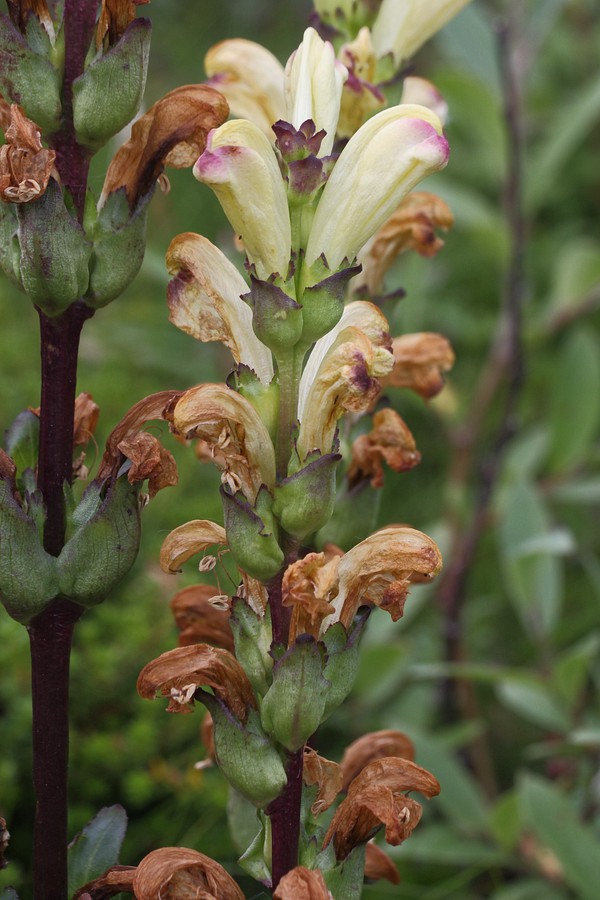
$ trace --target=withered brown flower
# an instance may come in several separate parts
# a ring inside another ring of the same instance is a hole
[[[360,772],[372,761],[385,757],[398,757],[414,761],[414,746],[411,740],[403,733],[395,730],[387,729],[365,734],[350,744],[346,749],[342,758],[341,765],[343,776],[343,790],[347,790],[349,785]]]
[[[120,188],[125,188],[130,208],[134,209],[138,201],[151,190],[165,166],[180,168],[191,167],[205,148],[207,133],[225,121],[229,111],[227,103],[220,93],[205,85],[187,85],[174,89],[151,107],[132,127],[131,137],[115,154],[108,169],[99,203],[101,207],[109,195]]]
[[[151,500],[158,491],[166,487],[175,485],[178,480],[178,475],[175,461],[171,453],[163,447],[157,438],[147,432],[140,432],[123,439],[118,445],[118,449],[132,464],[127,474],[130,484],[148,479],[148,494]]]
[[[339,563],[339,555],[329,559],[322,553],[312,552],[289,566],[284,573],[282,584],[282,605],[292,608],[289,642],[291,646],[299,634],[311,634],[318,638],[322,621],[334,611],[330,601],[337,595],[337,570]]]
[[[177,527],[169,534],[163,543],[160,554],[160,564],[163,571],[172,574],[180,571],[182,565],[193,556],[215,545],[227,547],[227,539],[225,530],[222,526],[208,520],[194,520]]]
[[[302,866],[297,866],[285,875],[281,880],[273,895],[274,900],[332,900],[332,895],[329,891],[321,872],[316,869],[310,870]]]
[[[10,106],[10,122],[5,132],[6,143],[0,147],[0,198],[6,202],[18,204],[31,202],[44,194],[53,171],[56,155],[55,151],[42,147],[40,130],[36,124],[25,116],[23,111],[16,103]]]
[[[81,887],[73,896],[73,900],[105,900],[120,893],[133,893],[133,880],[137,867],[116,865],[110,868],[99,877]]]
[[[364,877],[373,881],[384,879],[389,881],[393,884],[398,884],[400,881],[400,875],[393,860],[377,845],[372,842],[368,842],[366,846]]]
[[[434,776],[411,761],[395,757],[387,757],[370,762],[350,784],[347,796],[337,809],[325,837],[323,847],[333,840],[337,859],[345,859],[354,847],[371,839],[381,826],[385,826],[385,840],[394,846],[401,843],[413,832],[421,817],[422,811],[420,804],[405,795],[408,791],[417,790],[429,799],[439,793],[441,787]]]
[[[133,882],[134,893],[137,900],[198,900],[244,900],[244,894],[233,879],[220,864],[202,853],[187,848],[166,847],[150,852],[138,865]]]
[[[368,243],[359,256],[363,268],[361,273],[353,283],[353,289],[364,286],[369,296],[375,296],[381,293],[386,272],[400,253],[412,250],[427,258],[434,255],[442,248],[444,243],[436,233],[436,228],[446,231],[452,226],[454,219],[450,208],[439,196],[423,191],[416,191],[408,194],[391,217],[385,222]]]
[[[351,446],[352,458],[347,477],[350,487],[370,478],[372,488],[383,488],[384,480],[383,460],[393,470],[399,472],[409,470],[420,462],[421,456],[417,450],[413,435],[404,421],[396,411],[390,408],[384,408],[373,415],[373,427],[369,433],[360,435]]]
[[[248,677],[235,657],[228,651],[203,644],[197,644],[168,651],[144,667],[138,678],[137,687],[138,693],[145,699],[154,699],[158,691],[171,698],[166,711],[185,713],[191,711],[195,690],[201,686],[209,686],[230,711],[242,722],[246,722],[250,708],[257,708],[257,703]]]
[[[213,586],[202,584],[187,587],[179,591],[171,600],[171,607],[179,632],[179,646],[187,646],[199,643],[207,643],[213,646],[219,647],[233,653],[234,647],[233,635],[231,630],[229,610],[218,609],[210,602],[217,592]]]
[[[313,749],[307,746],[304,750],[303,765],[303,780],[306,785],[318,785],[318,793],[310,811],[316,816],[330,807],[342,789],[342,770],[340,765],[321,756]]]
[[[135,17],[137,5],[147,5],[151,0],[102,0],[102,5],[96,29],[96,45],[99,50],[103,44],[106,49],[115,45]]]
[[[390,386],[410,389],[425,399],[429,399],[437,395],[444,386],[443,373],[451,369],[454,363],[455,356],[449,341],[441,334],[424,332],[422,333],[408,334],[395,338],[392,343],[393,347],[394,365],[391,373],[382,379],[382,387]]]

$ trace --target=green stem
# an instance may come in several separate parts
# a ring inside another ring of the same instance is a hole
[[[288,352],[277,357],[277,363],[279,382],[279,401],[276,442],[276,467],[278,481],[286,477],[291,450],[292,433],[298,417],[298,403],[300,380],[305,351],[296,347]]]

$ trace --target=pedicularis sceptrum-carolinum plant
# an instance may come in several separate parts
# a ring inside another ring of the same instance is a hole
[[[451,212],[436,196],[412,189],[447,164],[448,146],[443,134],[444,103],[434,86],[420,78],[399,79],[400,66],[467,1],[429,3],[363,0],[315,3],[314,23],[284,67],[265,48],[245,40],[224,41],[206,55],[207,83],[175,89],[138,119],[110,164],[99,199],[86,186],[91,156],[139,113],[147,70],[151,22],[135,18],[136,0],[10,0],[0,20],[0,85],[6,142],[0,152],[1,265],[37,307],[41,325],[42,387],[40,408],[18,416],[0,456],[1,592],[6,610],[29,630],[32,651],[34,768],[37,808],[34,841],[35,898],[43,900],[133,892],[138,898],[244,895],[223,868],[197,851],[162,847],[133,868],[116,867],[84,886],[66,878],[66,800],[68,665],[73,627],[84,610],[102,601],[134,562],[140,542],[140,486],[148,480],[148,496],[177,479],[172,457],[142,426],[150,419],[166,419],[173,433],[220,469],[224,526],[201,518],[175,528],[163,545],[160,564],[171,573],[199,553],[206,571],[227,551],[240,572],[234,598],[206,585],[179,592],[172,607],[182,628],[180,646],[146,665],[137,684],[142,698],[167,695],[171,712],[189,713],[197,701],[209,709],[203,729],[209,752],[230,785],[229,819],[244,869],[280,898],[359,897],[364,876],[398,879],[393,863],[370,840],[382,827],[390,844],[405,841],[419,821],[422,808],[407,793],[438,794],[436,778],[413,762],[413,745],[399,732],[381,732],[354,742],[339,765],[316,753],[317,731],[353,688],[362,631],[373,606],[400,618],[411,582],[433,579],[442,566],[434,540],[402,524],[372,533],[384,462],[400,472],[420,461],[409,427],[386,403],[382,389],[409,388],[428,398],[440,390],[453,357],[448,343],[438,334],[405,335],[392,341],[379,303],[387,270],[399,253],[411,249],[430,256],[442,245],[434,230],[451,226]],[[87,393],[75,397],[78,340],[84,321],[119,296],[137,273],[144,254],[147,207],[165,166],[192,167],[195,178],[214,191],[246,255],[246,276],[211,242],[193,232],[174,237],[167,254],[171,322],[200,341],[222,341],[235,363],[226,382],[154,394],[138,402],[111,434],[96,477],[76,501],[72,481],[87,474],[81,451],[93,431],[99,411]],[[401,84],[400,105],[386,105]]]

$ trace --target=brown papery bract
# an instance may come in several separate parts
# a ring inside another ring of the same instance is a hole
[[[250,709],[258,706],[248,677],[235,657],[228,651],[201,644],[169,650],[145,666],[138,678],[137,687],[138,693],[145,699],[154,699],[158,691],[171,698],[167,711],[184,713],[191,711],[195,690],[202,686],[210,687],[231,713],[242,722],[246,721]]]
[[[193,520],[174,529],[167,537],[163,543],[160,554],[160,564],[163,571],[172,574],[179,571],[182,565],[193,556],[204,551],[213,545],[227,546],[227,539],[225,530],[222,526],[208,520]]]
[[[332,895],[329,891],[322,874],[319,870],[310,870],[302,866],[297,866],[289,872],[281,879],[277,888],[273,894],[274,900],[332,900]]]
[[[410,389],[425,399],[429,399],[437,395],[443,388],[445,383],[443,374],[451,369],[454,363],[455,356],[449,341],[441,334],[424,332],[405,335],[395,338],[392,343],[394,363],[391,373],[380,380],[383,388],[390,386]]]
[[[398,757],[414,761],[414,746],[410,738],[400,731],[387,729],[366,734],[354,741],[346,748],[341,763],[341,767],[343,775],[343,789],[347,790],[349,785],[360,772],[370,763],[377,759],[385,757]]]
[[[6,202],[18,204],[30,202],[42,196],[46,191],[50,177],[54,169],[56,154],[54,150],[47,149],[42,146],[40,130],[36,124],[26,117],[22,109],[13,103],[10,108],[10,122],[5,132],[6,143],[0,147],[0,199]]]
[[[385,837],[388,844],[397,845],[409,837],[421,818],[422,809],[419,803],[405,796],[405,792],[416,790],[429,798],[439,793],[440,787],[434,776],[411,761],[394,757],[387,757],[370,762],[350,784],[347,797],[337,809],[324,839],[324,847],[333,839],[337,859],[345,859],[354,847],[371,839],[381,826],[385,826]]]
[[[165,847],[151,852],[138,865],[133,884],[136,900],[212,900],[244,900],[244,895],[234,880],[221,865],[209,857],[197,851],[185,848]]]
[[[219,647],[233,653],[234,649],[234,642],[230,624],[230,615],[229,610],[217,609],[210,601],[219,592],[211,585],[200,584],[186,587],[178,592],[171,600],[171,607],[179,632],[179,646],[187,646],[199,643],[207,643],[213,646]]]
[[[132,464],[127,474],[129,482],[133,484],[148,479],[148,493],[151,500],[160,489],[177,484],[178,478],[177,467],[172,454],[163,447],[157,438],[147,432],[140,432],[126,438],[118,444],[118,449]]]
[[[342,789],[342,771],[340,765],[321,756],[313,749],[305,746],[303,761],[303,780],[306,785],[318,785],[318,793],[316,799],[311,807],[312,814],[316,816],[330,807]]]
[[[416,447],[413,435],[404,421],[394,409],[386,408],[375,413],[373,417],[373,426],[370,433],[361,435],[352,444],[352,458],[347,477],[350,487],[370,478],[372,488],[383,488],[384,480],[383,460],[394,471],[400,472],[409,470],[420,462],[421,456]]]
[[[206,85],[187,85],[174,89],[151,107],[149,111],[134,123],[130,138],[115,154],[107,172],[99,205],[104,204],[108,195],[121,188],[125,188],[130,208],[134,209],[139,199],[148,193],[166,166],[177,168],[191,167],[205,149],[208,132],[225,121],[229,112],[228,104],[222,95]]]

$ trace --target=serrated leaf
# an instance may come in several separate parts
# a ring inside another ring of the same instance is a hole
[[[77,889],[101,875],[109,868],[118,863],[120,849],[124,838],[127,826],[127,816],[123,807],[119,805],[102,808],[98,813],[73,840],[68,849],[68,888],[69,896],[73,895]]]
[[[555,855],[561,865],[566,882],[576,891],[580,900],[595,900],[600,894],[600,870],[598,863],[600,856],[600,843],[590,828],[580,823],[570,802],[559,790],[543,779],[526,773],[519,780],[523,814],[527,826],[534,832],[541,844]]]

